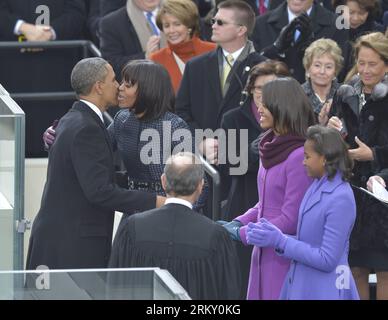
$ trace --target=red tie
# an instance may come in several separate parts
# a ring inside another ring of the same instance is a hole
[[[260,15],[263,15],[267,10],[267,9],[264,4],[265,0],[259,0],[259,11]]]

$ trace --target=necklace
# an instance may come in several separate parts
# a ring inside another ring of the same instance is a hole
[[[363,90],[362,90],[360,95],[359,98],[359,111],[361,111],[363,107],[366,103],[365,95]]]

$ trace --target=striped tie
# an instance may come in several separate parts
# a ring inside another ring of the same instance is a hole
[[[159,35],[159,31],[155,24],[154,23],[152,19],[153,15],[153,13],[151,12],[147,12],[146,15],[148,23],[149,23],[152,30],[152,34],[155,35]]]

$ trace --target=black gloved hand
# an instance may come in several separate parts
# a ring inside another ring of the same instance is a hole
[[[310,43],[313,38],[313,33],[312,28],[313,28],[311,19],[305,12],[301,14],[296,18],[294,20],[296,24],[296,29],[300,31],[300,35],[295,44],[294,45],[307,47]]]
[[[279,35],[274,44],[274,45],[278,50],[281,54],[282,53],[292,45],[294,40],[294,36],[298,23],[295,18],[294,20],[284,27],[282,29]]]

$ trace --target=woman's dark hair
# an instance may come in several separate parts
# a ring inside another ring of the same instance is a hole
[[[133,110],[136,115],[142,115],[140,120],[153,120],[159,118],[168,111],[174,112],[175,96],[169,75],[165,68],[159,64],[149,60],[133,60],[126,64],[122,71],[122,79],[128,83],[135,85],[137,84],[137,95]]]
[[[380,4],[378,0],[332,0],[332,5],[334,9],[338,6],[341,5],[347,5],[347,2],[352,1],[357,3],[361,9],[363,9],[368,12],[368,19],[374,20],[375,19],[379,16],[381,12],[381,8]]]
[[[289,134],[305,137],[308,127],[316,123],[314,113],[309,100],[301,86],[295,79],[288,77],[283,78],[278,78],[267,83],[263,86],[262,93],[263,105],[269,110],[272,115],[274,123],[274,128],[280,135]]]
[[[352,176],[353,162],[348,153],[348,147],[344,141],[339,131],[335,129],[319,125],[315,125],[308,128],[307,133],[307,139],[313,142],[313,150],[326,159],[325,170],[330,181],[335,176],[338,170],[342,173],[342,180],[349,181]]]
[[[255,84],[257,78],[262,76],[273,75],[277,77],[286,77],[290,76],[288,68],[286,64],[282,62],[273,60],[267,60],[254,66],[251,70],[244,90],[250,95]]]

